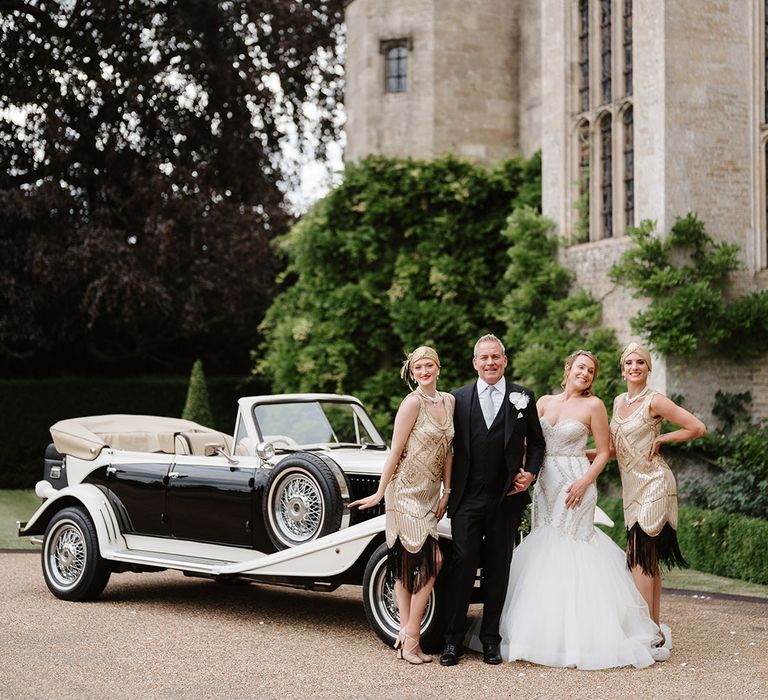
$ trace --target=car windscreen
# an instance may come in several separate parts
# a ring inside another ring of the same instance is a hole
[[[263,441],[274,442],[276,447],[296,448],[300,446],[345,444],[358,445],[384,445],[382,440],[369,418],[359,406],[346,402],[322,401],[306,401],[262,404],[254,406],[254,417]]]

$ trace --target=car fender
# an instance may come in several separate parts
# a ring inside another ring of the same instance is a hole
[[[120,531],[115,513],[105,493],[99,488],[91,484],[78,484],[57,490],[46,481],[41,481],[36,484],[35,490],[38,496],[45,499],[43,503],[26,523],[18,522],[18,536],[43,534],[52,517],[61,509],[70,506],[82,506],[87,510],[96,530],[101,555],[108,559],[110,552],[126,548],[126,543]]]

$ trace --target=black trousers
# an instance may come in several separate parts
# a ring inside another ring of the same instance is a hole
[[[483,612],[480,640],[483,644],[498,644],[502,641],[499,632],[499,622],[507,590],[510,566],[521,515],[519,499],[507,496],[498,504],[498,491],[492,491],[483,485],[468,485],[461,502],[451,519],[453,550],[447,590],[447,620],[446,643],[462,644],[465,636],[467,611],[471,601],[477,568],[482,566]]]

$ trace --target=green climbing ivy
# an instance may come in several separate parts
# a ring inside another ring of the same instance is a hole
[[[647,309],[637,314],[631,321],[632,330],[645,337],[656,350],[665,354],[692,355],[700,351],[726,356],[736,360],[753,358],[762,355],[768,346],[768,290],[730,298],[731,273],[741,268],[738,246],[714,240],[707,232],[703,222],[693,212],[682,218],[678,218],[666,237],[658,237],[655,232],[655,223],[647,220],[627,233],[635,244],[610,271],[611,279],[634,290],[635,295],[650,300]]]
[[[558,240],[554,233],[554,224],[532,208],[520,208],[511,215],[503,235],[508,245],[509,264],[504,279],[508,290],[503,301],[500,318],[506,327],[505,339],[514,377],[534,389],[537,395],[560,391],[564,359],[576,349],[587,349],[597,355],[601,362],[601,371],[595,383],[594,391],[610,406],[614,396],[620,391],[618,363],[620,351],[613,331],[601,325],[602,305],[583,289],[573,289],[572,276],[556,259]]]

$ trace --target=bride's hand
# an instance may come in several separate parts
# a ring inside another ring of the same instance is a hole
[[[589,485],[589,483],[581,479],[574,482],[567,490],[567,496],[565,502],[566,507],[573,508],[580,506],[583,500],[586,491]]]
[[[378,492],[370,496],[360,499],[348,504],[347,508],[351,509],[357,506],[360,510],[367,509],[373,507],[377,505],[381,502],[383,495],[379,495]]]

